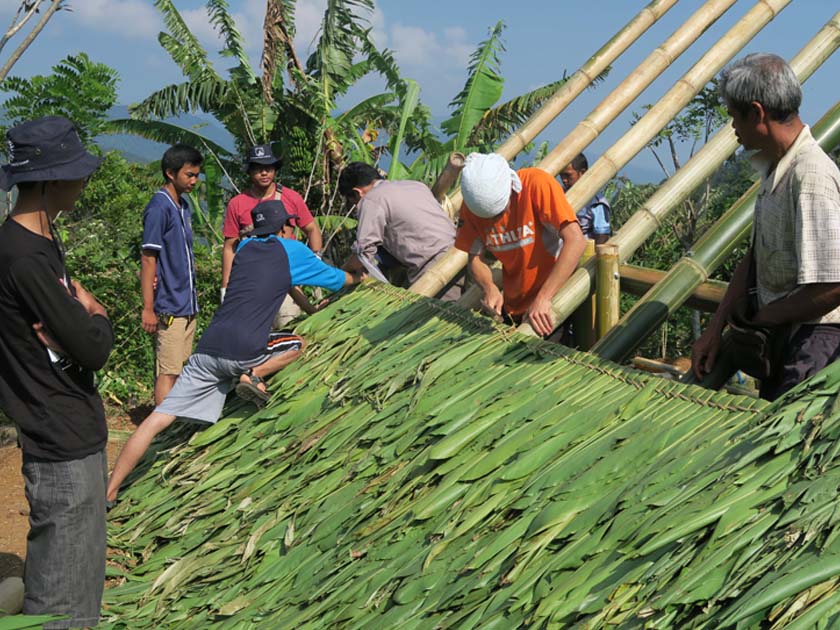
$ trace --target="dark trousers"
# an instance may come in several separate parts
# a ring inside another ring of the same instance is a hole
[[[24,455],[23,470],[26,497],[30,507],[30,530],[28,534],[24,576],[25,591],[23,613],[29,615],[70,615],[69,619],[43,625],[48,629],[96,626],[99,622],[100,609],[105,577],[107,460],[104,449],[81,459],[55,462]]]
[[[827,324],[807,325],[800,326],[786,346],[782,363],[769,378],[764,380],[761,384],[759,395],[766,400],[773,401],[800,383],[836,360],[840,355],[840,325]]]

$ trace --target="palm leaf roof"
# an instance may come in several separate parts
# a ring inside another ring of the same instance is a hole
[[[840,547],[836,495],[840,477],[840,414],[836,395],[840,368],[826,370],[773,405],[637,373],[591,356],[516,334],[461,309],[383,285],[366,284],[298,325],[309,344],[304,358],[279,373],[271,382],[272,402],[260,412],[233,402],[225,419],[176,446],[188,430],[182,425],[163,439],[111,514],[109,545],[114,550],[109,574],[120,584],[105,591],[105,613],[109,628],[334,628],[725,628],[830,627],[840,615]]]

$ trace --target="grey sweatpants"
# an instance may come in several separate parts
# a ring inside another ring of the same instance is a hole
[[[71,616],[67,619],[45,624],[46,629],[92,627],[98,624],[105,576],[107,459],[104,449],[81,459],[55,462],[24,455],[22,468],[25,481],[25,494],[30,507],[30,530],[28,534],[24,576],[25,591],[23,613],[29,615],[58,614]]]

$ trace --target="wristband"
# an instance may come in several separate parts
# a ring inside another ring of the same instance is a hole
[[[224,303],[223,302],[225,298],[226,289],[227,288],[224,287],[220,288],[220,303]]]

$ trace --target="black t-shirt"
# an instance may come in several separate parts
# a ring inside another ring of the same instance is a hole
[[[104,365],[113,345],[113,334],[110,322],[102,316],[89,316],[82,305],[70,295],[66,287],[69,281],[60,255],[54,242],[30,231],[9,218],[0,228],[0,368],[0,407],[19,426],[23,453],[49,460],[63,461],[81,458],[103,449],[107,441],[107,429],[102,402],[94,385],[93,372]],[[65,352],[64,356],[51,355],[38,339],[31,326],[40,321]]]

